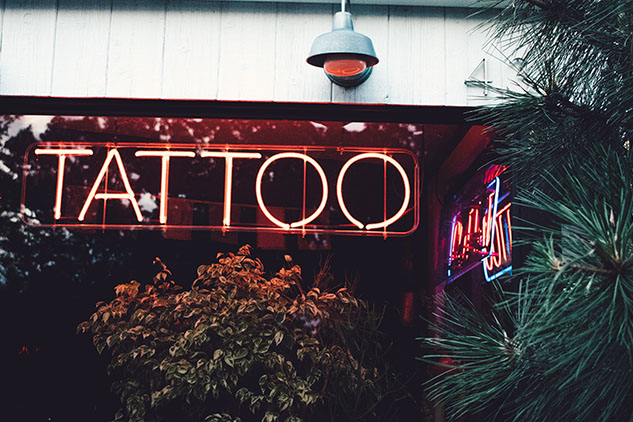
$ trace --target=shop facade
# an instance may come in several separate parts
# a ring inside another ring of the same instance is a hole
[[[326,256],[331,255],[333,276],[358,278],[359,292],[374,303],[387,303],[394,310],[387,325],[403,365],[412,364],[419,350],[413,340],[424,326],[417,315],[431,315],[433,295],[461,283],[476,297],[487,282],[511,271],[510,191],[504,169],[488,165],[491,134],[471,114],[475,106],[496,102],[494,95],[472,82],[483,81],[511,87],[516,76],[499,47],[487,45],[483,24],[493,14],[470,8],[463,1],[358,1],[351,5],[356,30],[371,37],[380,61],[366,82],[354,88],[341,88],[304,61],[314,37],[330,30],[332,17],[341,5],[308,2],[108,1],[5,1],[1,10],[0,91],[4,154],[2,170],[7,183],[2,194],[8,233],[2,247],[7,258],[2,274],[6,292],[3,321],[20,320],[5,326],[11,340],[2,357],[13,364],[19,386],[4,386],[16,404],[16,409],[29,415],[64,420],[102,415],[112,404],[106,385],[87,382],[100,371],[98,357],[85,358],[89,346],[73,338],[77,318],[88,317],[94,302],[110,295],[115,284],[149,277],[152,259],[158,255],[186,284],[199,264],[209,264],[218,253],[250,244],[271,267],[282,265],[287,253],[303,267],[305,276],[316,273]],[[61,374],[52,363],[75,360],[91,370],[72,369],[70,392],[88,403],[73,414],[59,394],[45,400],[41,409],[28,409],[24,396],[33,383],[35,396],[44,396]],[[76,350],[63,353],[57,342],[75,344]],[[42,324],[46,312],[58,315]]]

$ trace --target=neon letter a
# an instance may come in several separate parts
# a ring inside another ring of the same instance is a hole
[[[142,216],[134,193],[131,188],[121,157],[117,150],[117,149],[110,150],[94,183],[78,217],[78,221],[83,221],[93,199],[127,199],[130,201],[136,215],[138,221],[142,222]],[[121,178],[125,188],[126,193],[105,193],[95,194],[102,181],[108,169],[109,165],[113,158],[114,158],[117,164]]]

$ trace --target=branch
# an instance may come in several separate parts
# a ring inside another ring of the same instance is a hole
[[[550,4],[544,0],[524,0],[525,2],[536,6],[542,9],[542,10],[546,10],[550,8]]]
[[[617,274],[617,272],[615,271],[597,267],[591,266],[585,266],[577,264],[571,264],[570,266],[571,268],[583,271],[602,274],[613,275]]]
[[[575,117],[588,117],[597,119],[603,121],[607,119],[599,112],[586,106],[578,105],[565,96],[557,92],[545,93],[544,98],[546,104],[554,107],[565,115]]]

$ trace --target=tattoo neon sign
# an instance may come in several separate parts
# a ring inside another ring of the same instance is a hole
[[[501,175],[505,168],[500,171],[496,168],[494,174],[489,172],[493,180],[487,183],[484,195],[474,198],[468,206],[455,214],[452,219],[451,224],[448,266],[448,272],[449,282],[452,281],[481,264],[483,268],[484,278],[489,282],[512,271],[512,230],[510,210],[510,193],[507,188],[507,183],[502,182]]]
[[[47,142],[29,149],[25,157],[25,167],[21,209],[23,218],[27,223],[43,226],[65,226],[91,228],[141,228],[154,229],[181,228],[232,231],[276,231],[286,233],[331,233],[385,236],[411,234],[419,223],[419,167],[416,157],[407,150],[329,147],[241,145],[144,144],[124,143],[116,144]],[[209,207],[222,207],[222,220],[197,223],[185,222],[174,217],[169,202],[188,203],[189,210],[200,204]],[[257,225],[233,212],[236,207],[240,209],[251,207],[266,217],[267,225]],[[292,199],[290,187],[301,186],[301,197]],[[330,194],[330,185],[336,185],[335,196]],[[51,198],[47,203],[36,205],[44,197]],[[25,218],[27,208],[29,217],[37,210],[35,218]],[[286,212],[279,213],[280,201]],[[295,214],[295,221],[285,219]],[[97,205],[102,200],[103,208]]]

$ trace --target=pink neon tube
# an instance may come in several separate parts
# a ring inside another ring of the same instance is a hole
[[[326,205],[328,196],[328,185],[325,173],[316,160],[304,154],[291,152],[275,154],[265,161],[260,168],[256,180],[256,193],[257,201],[261,210],[267,218],[277,226],[287,230],[291,228],[302,227],[308,224],[317,218],[322,212]],[[316,170],[320,176],[323,188],[322,198],[319,206],[315,212],[309,216],[299,221],[291,223],[286,223],[279,220],[271,214],[264,203],[261,191],[262,178],[268,166],[275,161],[284,158],[294,158],[301,159],[310,163]]]
[[[403,216],[406,211],[410,198],[410,186],[407,174],[402,166],[394,159],[384,154],[376,153],[364,153],[356,156],[347,161],[341,169],[337,181],[337,198],[342,212],[350,222],[360,229],[366,228],[368,230],[386,227],[392,224]],[[356,162],[367,158],[373,158],[385,160],[394,166],[398,171],[402,178],[404,186],[404,196],[402,206],[396,214],[383,222],[364,225],[350,214],[345,204],[343,196],[343,183],[345,175],[350,166]]]

